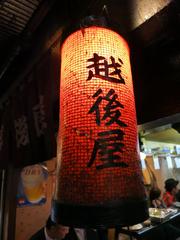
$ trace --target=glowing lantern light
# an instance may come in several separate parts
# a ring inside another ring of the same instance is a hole
[[[108,227],[120,224],[132,224],[143,221],[148,217],[145,193],[142,178],[139,156],[137,148],[137,128],[134,98],[128,46],[124,39],[115,32],[106,28],[92,26],[75,32],[68,37],[63,44],[62,51],[60,102],[59,154],[60,154],[58,183],[53,204],[53,211],[52,216],[54,221],[67,225],[96,227],[103,225]]]

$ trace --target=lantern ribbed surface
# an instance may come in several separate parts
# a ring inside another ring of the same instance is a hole
[[[74,209],[83,207],[83,210],[105,206],[109,209],[116,206],[127,207],[126,204],[130,202],[136,206],[136,203],[144,212],[145,206],[145,195],[137,145],[137,127],[135,106],[133,88],[128,46],[125,40],[119,35],[113,31],[105,28],[97,27],[90,27],[75,32],[68,37],[63,44],[61,53],[62,59],[61,68],[60,101],[59,152],[60,158],[59,163],[58,182],[55,197],[55,205],[60,206],[62,218],[64,214],[68,216],[68,206]],[[99,216],[93,215],[93,218],[99,219],[97,224],[114,225],[113,221],[103,214],[103,219]],[[83,221],[76,219],[72,215],[76,225],[83,226]],[[94,226],[88,219],[84,225]],[[118,216],[115,216],[117,223],[122,223],[122,219],[118,221]],[[66,219],[63,223],[73,224]],[[143,219],[147,217],[147,213],[144,213]]]

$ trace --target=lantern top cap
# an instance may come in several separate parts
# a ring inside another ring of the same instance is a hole
[[[88,16],[84,18],[80,21],[80,27],[85,28],[85,27],[96,26],[107,27],[107,22],[106,18],[101,16],[101,17],[96,16],[92,15],[90,16]]]
[[[126,40],[127,36],[125,36],[126,34],[120,31],[119,27],[116,23],[111,21],[105,17],[103,16],[89,15],[66,27],[63,32],[62,38],[62,42],[72,33],[78,30],[94,26],[98,27],[102,27],[113,30],[114,31],[121,35]]]
[[[87,28],[91,26],[107,27],[107,25],[108,25],[105,17],[101,16],[101,17],[93,15],[89,15],[91,16],[87,16],[68,26],[67,26],[63,32],[62,39],[63,42],[71,33],[76,31],[80,29]]]

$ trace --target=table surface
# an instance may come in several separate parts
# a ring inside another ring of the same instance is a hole
[[[178,213],[173,213],[167,218],[161,222],[157,223],[151,223],[151,225],[149,226],[144,226],[139,230],[134,230],[122,228],[119,229],[119,233],[123,233],[128,235],[133,236],[138,239],[142,239],[146,236],[150,235],[153,232],[157,230],[163,226],[163,225],[167,223],[171,223],[179,221],[180,223],[180,211],[176,212]]]

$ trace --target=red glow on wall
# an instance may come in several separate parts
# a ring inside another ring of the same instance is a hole
[[[128,45],[122,37],[113,31],[105,28],[97,27],[89,27],[82,32],[81,30],[77,31],[69,36],[65,41],[62,47],[62,53],[60,103],[60,124],[59,129],[60,135],[60,153],[61,157],[58,192],[59,198],[61,202],[76,204],[91,205],[107,203],[113,201],[117,202],[123,199],[140,198],[144,198],[144,190],[137,146],[137,127],[133,88]]]

